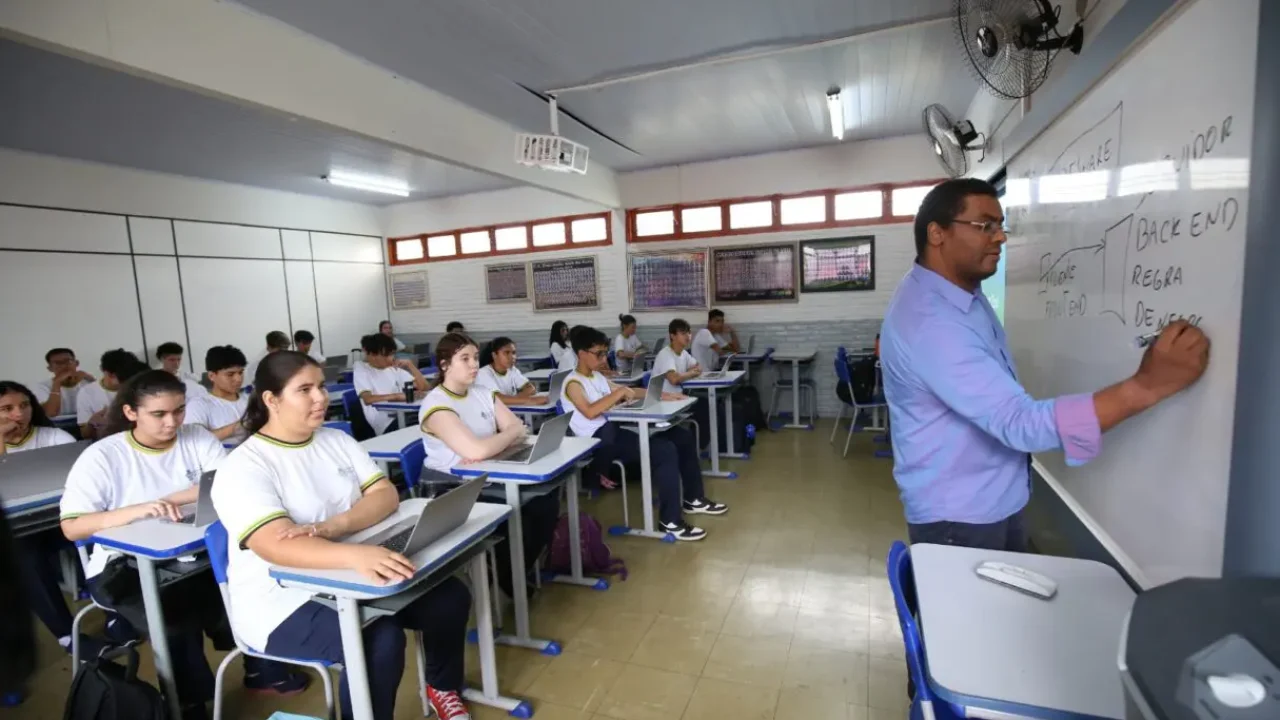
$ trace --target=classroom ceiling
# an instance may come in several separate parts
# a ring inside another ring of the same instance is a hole
[[[271,111],[228,102],[0,38],[0,147],[161,172],[381,205],[403,202],[404,198],[336,187],[319,179],[332,169],[407,180],[414,200],[511,186],[513,182],[453,166],[366,138]]]
[[[953,9],[953,0],[651,0],[640,2],[607,0],[445,0],[437,3],[418,0],[237,0],[241,4],[329,42],[353,54],[529,131],[548,131],[547,102],[535,92],[673,66],[725,54],[739,54],[903,25],[843,44],[710,67],[697,68],[594,90],[561,93],[561,133],[591,147],[591,160],[624,170],[832,143],[824,94],[833,85],[845,92],[846,140],[871,139],[919,132],[922,108],[939,101],[956,114],[964,113],[978,87],[960,59],[949,22],[941,21]]]

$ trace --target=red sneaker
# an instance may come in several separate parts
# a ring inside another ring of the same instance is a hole
[[[471,720],[471,716],[458,692],[437,690],[427,685],[426,692],[431,705],[439,720]]]

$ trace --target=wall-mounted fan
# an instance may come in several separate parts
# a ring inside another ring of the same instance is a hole
[[[931,104],[924,109],[922,116],[924,131],[929,137],[935,155],[951,177],[959,177],[968,172],[967,153],[978,150],[983,152],[980,162],[985,159],[985,141],[979,145],[973,145],[980,135],[968,120],[955,121],[941,104]]]
[[[1065,37],[1057,31],[1060,7],[1052,6],[1048,0],[956,0],[955,31],[973,70],[991,93],[1003,98],[1018,99],[1028,96],[1041,86],[1047,76],[1054,57],[1063,47],[1078,55],[1083,43],[1083,27],[1078,20]]]

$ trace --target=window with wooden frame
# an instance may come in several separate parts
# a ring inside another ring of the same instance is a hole
[[[612,244],[612,215],[607,212],[542,219],[525,222],[435,232],[412,236],[387,238],[388,254],[391,266],[487,257],[515,255],[554,250]]]
[[[942,180],[817,190],[794,194],[725,199],[714,201],[631,209],[626,212],[627,242],[669,241],[798,230],[824,229],[907,222],[912,220],[923,196]]]

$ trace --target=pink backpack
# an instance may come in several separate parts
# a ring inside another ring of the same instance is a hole
[[[608,546],[604,541],[601,527],[595,519],[584,512],[579,512],[580,535],[579,542],[581,550],[583,573],[591,575],[610,575],[619,574],[624,582],[628,576],[624,560],[613,556]],[[570,544],[571,538],[568,514],[560,517],[553,534],[548,560],[548,569],[554,572],[566,574],[570,572]]]

